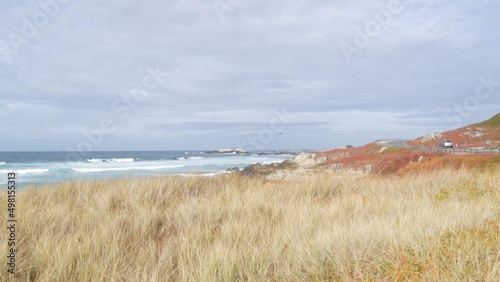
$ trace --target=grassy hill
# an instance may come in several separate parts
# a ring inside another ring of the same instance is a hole
[[[43,187],[32,187],[16,193],[19,204],[18,232],[17,273],[10,277],[6,270],[0,272],[0,281],[143,281],[468,281],[496,281],[500,274],[500,177],[500,155],[464,155],[389,148],[372,142],[362,147],[338,149],[316,153],[314,157],[325,161],[317,167],[317,177],[286,181],[232,174],[215,177],[157,177],[86,182],[76,181]],[[500,114],[489,120],[446,133],[444,138],[464,138],[485,140],[500,135]],[[346,177],[334,173],[331,167],[358,171],[371,170],[367,175]],[[0,232],[0,241],[7,241],[10,231],[3,227]],[[0,202],[7,203],[7,193],[0,190]],[[8,248],[0,248],[0,257],[8,257]],[[0,218],[7,218],[7,208],[0,210]]]
[[[408,144],[415,146],[438,146],[441,141],[449,139],[453,141],[458,146],[463,148],[467,147],[469,148],[476,147],[495,148],[500,146],[500,113],[485,121],[442,133],[443,137],[438,139],[430,140],[426,140],[422,137],[418,138]]]
[[[482,170],[487,169],[497,170],[500,166],[500,156],[492,154],[477,155],[463,154],[453,154],[441,152],[435,152],[419,151],[411,149],[385,148],[383,144],[371,143],[364,146],[350,149],[345,148],[325,151],[317,154],[318,158],[326,159],[326,167],[331,166],[358,171],[369,171],[370,174],[379,174],[383,175],[392,174],[421,173],[444,168],[457,168],[464,167]],[[416,139],[406,144],[413,146],[421,146],[438,147],[441,141],[449,139],[453,141],[455,145],[461,148],[467,147],[472,148],[477,147],[496,148],[500,146],[500,113],[490,119],[479,123],[470,125],[451,131],[443,132],[441,138],[432,140],[426,140],[422,137]]]
[[[488,120],[475,124],[471,125],[471,126],[482,127],[500,127],[500,113],[498,113],[498,114]]]
[[[479,172],[462,170],[440,170],[419,175],[408,174],[401,177],[384,177],[348,178],[341,180],[327,173],[314,181],[270,181],[233,175],[211,178],[166,177],[87,182],[74,182],[44,187],[30,188],[18,193],[18,234],[17,272],[13,278],[4,270],[0,272],[0,281],[468,281],[495,281],[500,275],[500,204],[500,179],[497,172]],[[7,242],[8,229],[1,228],[0,241]],[[8,253],[6,247],[0,249],[0,255],[5,263]],[[7,203],[7,193],[0,192],[0,202]],[[0,217],[7,218],[7,209],[1,208]]]

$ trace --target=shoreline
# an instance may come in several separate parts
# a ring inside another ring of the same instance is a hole
[[[366,177],[372,175],[403,175],[407,173],[425,173],[437,169],[451,168],[488,169],[500,169],[500,155],[467,155],[421,152],[410,149],[388,148],[376,143],[372,143],[361,147],[351,148],[341,148],[329,150],[302,152],[290,158],[273,162],[262,163],[258,162],[241,167],[225,166],[225,170],[213,171],[200,171],[157,173],[139,173],[127,175],[123,174],[111,175],[98,175],[93,178],[85,178],[81,177],[59,181],[40,183],[20,183],[19,188],[47,186],[76,181],[86,181],[115,180],[123,178],[139,178],[179,176],[184,177],[212,177],[230,174],[241,174],[252,177],[262,177],[268,180],[285,180],[289,181],[302,180],[314,180],[323,174],[331,174],[338,178],[353,178]],[[4,183],[0,185],[0,189],[4,189],[8,186]]]
[[[267,163],[278,162],[288,159],[291,155],[274,152],[262,153],[254,153],[250,152],[239,154],[209,154],[203,151],[192,152],[182,151],[176,151],[152,152],[146,151],[144,152],[94,152],[79,160],[67,162],[63,153],[42,152],[32,155],[28,153],[19,158],[15,153],[0,155],[0,160],[6,163],[0,166],[0,176],[9,172],[15,172],[19,177],[22,186],[49,184],[75,180],[114,179],[125,176],[136,176],[140,177],[158,175],[204,175],[208,176],[226,173],[227,170],[235,171],[240,170],[249,165],[257,163]],[[6,178],[0,178],[0,187],[5,187],[7,182]]]
[[[181,173],[168,174],[146,175],[117,176],[103,176],[98,178],[90,179],[69,179],[62,181],[58,182],[42,183],[32,183],[17,185],[17,189],[22,190],[29,188],[38,188],[47,186],[47,187],[59,185],[64,185],[70,183],[77,182],[90,183],[102,181],[107,182],[119,181],[125,179],[135,180],[140,179],[154,179],[158,178],[179,177],[183,177],[187,178],[196,177],[205,178],[216,177],[225,175],[230,174],[236,172],[223,171],[221,172],[203,172]],[[0,191],[7,189],[7,184],[0,184]]]

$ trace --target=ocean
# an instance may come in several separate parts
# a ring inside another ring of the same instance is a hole
[[[237,167],[241,169],[248,165],[258,163],[264,164],[282,161],[293,157],[293,152],[284,153],[280,152],[212,153],[201,151],[114,151],[112,152],[91,152],[75,154],[69,154],[65,152],[0,152],[0,188],[5,189],[7,185],[7,175],[10,171],[16,173],[17,188],[21,188],[31,185],[40,185],[64,182],[74,180],[86,180],[109,179],[124,177],[136,177],[170,175],[196,175],[210,176],[227,173],[226,169]]]

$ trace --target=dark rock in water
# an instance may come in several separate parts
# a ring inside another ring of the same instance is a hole
[[[272,152],[258,152],[257,154],[258,156],[275,155],[298,155],[302,152],[283,151],[276,151]]]
[[[351,145],[347,145],[346,147],[347,149],[351,149],[355,147]]]
[[[232,172],[230,173],[238,172],[241,170],[237,167],[232,167],[234,168],[229,168],[225,170],[228,172]]]

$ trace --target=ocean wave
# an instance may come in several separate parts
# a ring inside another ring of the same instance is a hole
[[[157,170],[171,168],[177,168],[184,167],[184,165],[173,165],[169,166],[158,166],[138,167],[129,167],[109,168],[72,168],[73,171],[85,173],[114,171],[118,171],[139,170]]]
[[[133,158],[112,158],[110,159],[87,159],[87,162],[94,163],[100,163],[104,162],[113,163],[129,163],[134,162],[137,160]]]
[[[11,172],[15,172],[17,174],[22,174],[20,175],[27,174],[40,174],[45,173],[49,171],[49,169],[14,169],[10,170],[0,170],[0,171],[2,174]]]
[[[5,162],[0,162],[0,165],[5,165],[7,163]]]
[[[204,158],[200,157],[178,157],[177,160],[187,160],[185,159],[194,160],[200,160]]]

